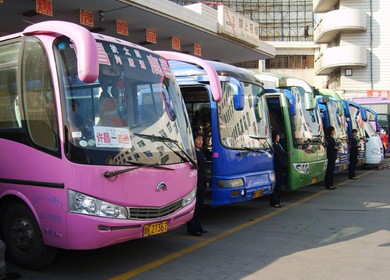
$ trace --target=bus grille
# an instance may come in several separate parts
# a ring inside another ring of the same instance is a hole
[[[164,206],[160,208],[154,208],[150,207],[138,208],[128,207],[129,215],[129,219],[148,220],[156,219],[161,218],[168,216],[182,208],[182,199],[180,199],[180,200]]]

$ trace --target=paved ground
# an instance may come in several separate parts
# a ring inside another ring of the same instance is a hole
[[[92,251],[61,251],[53,264],[44,270],[33,272],[20,269],[7,262],[7,279],[168,279],[172,280],[187,279],[233,280],[244,279],[304,279],[355,279],[390,279],[390,169],[362,169],[357,171],[358,181],[348,180],[346,172],[336,176],[335,185],[339,188],[333,191],[325,190],[322,182],[296,191],[282,191],[282,199],[286,206],[280,209],[269,208],[267,196],[250,202],[205,210],[204,227],[210,232],[200,237],[188,236],[184,227],[165,234]],[[390,164],[390,160],[386,159],[386,166]]]

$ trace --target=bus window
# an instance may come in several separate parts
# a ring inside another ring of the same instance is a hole
[[[17,93],[17,83],[16,79],[17,67],[9,67],[11,68],[0,69],[0,129],[17,128],[21,128],[20,113],[18,104]],[[1,47],[0,50],[1,53]]]
[[[54,151],[58,149],[58,142],[55,138],[58,134],[56,113],[54,111],[54,92],[53,94],[50,74],[50,70],[44,50],[36,38],[28,38],[26,42],[22,66],[23,88],[23,95],[27,127],[31,140],[38,146]]]

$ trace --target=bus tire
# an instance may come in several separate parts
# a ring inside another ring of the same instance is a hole
[[[0,233],[6,246],[6,255],[9,260],[19,266],[25,268],[35,270],[42,268],[50,264],[54,259],[57,252],[57,248],[51,247],[44,244],[41,231],[37,222],[32,212],[26,204],[19,202],[14,202],[5,209],[1,225]]]

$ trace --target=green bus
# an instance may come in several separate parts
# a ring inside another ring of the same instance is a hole
[[[313,91],[310,85],[303,80],[270,73],[254,74],[264,85],[267,91],[266,97],[273,131],[277,131],[281,137],[281,143],[287,154],[288,164],[285,185],[287,189],[294,190],[312,184],[319,182],[324,180],[327,164],[327,159],[325,147],[325,138],[323,125],[318,106],[316,104]]]

